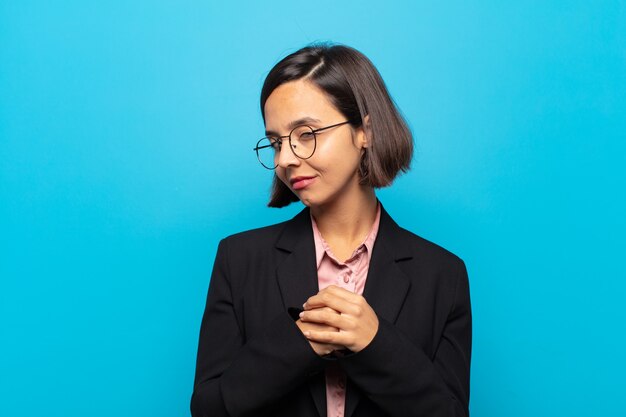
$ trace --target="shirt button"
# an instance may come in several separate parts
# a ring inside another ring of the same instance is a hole
[[[344,275],[343,279],[344,283],[348,283],[349,281],[349,277],[346,275]]]

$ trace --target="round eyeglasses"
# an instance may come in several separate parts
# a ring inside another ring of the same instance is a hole
[[[328,129],[349,123],[348,120],[343,122],[316,129],[306,125],[298,126],[291,130],[290,135],[275,137],[264,137],[259,140],[253,149],[256,153],[259,161],[265,168],[272,170],[278,166],[278,160],[284,139],[288,138],[290,148],[296,157],[300,159],[307,159],[311,158],[315,151],[317,142],[316,137],[317,133]]]

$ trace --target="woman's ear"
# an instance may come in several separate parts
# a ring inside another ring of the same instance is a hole
[[[363,119],[363,123],[361,127],[362,133],[362,135],[360,135],[360,143],[361,147],[366,148],[370,147],[371,139],[371,133],[370,120],[369,115],[366,115]]]

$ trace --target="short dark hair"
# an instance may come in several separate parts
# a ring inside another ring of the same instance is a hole
[[[305,47],[285,57],[272,68],[265,79],[261,92],[260,103],[262,115],[265,123],[264,106],[271,93],[279,86],[290,81],[305,79],[311,82],[327,94],[333,104],[355,128],[362,127],[365,116],[369,116],[366,132],[368,139],[368,147],[363,156],[359,167],[360,183],[378,188],[390,185],[398,174],[409,170],[413,151],[413,141],[410,129],[391,98],[382,78],[373,64],[365,55],[353,48],[344,45],[324,43],[317,43]],[[268,207],[284,207],[299,199],[275,174]]]

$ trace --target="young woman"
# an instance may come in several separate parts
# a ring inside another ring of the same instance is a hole
[[[299,200],[306,206],[296,217],[283,223],[230,236],[219,243],[201,327],[191,412],[193,416],[287,416],[291,417],[440,416],[468,416],[471,339],[471,316],[468,279],[463,261],[446,250],[399,227],[376,199],[375,188],[389,186],[399,172],[408,170],[412,154],[412,137],[374,66],[363,54],[346,46],[313,45],[285,57],[268,74],[261,93],[261,107],[267,135],[254,148],[263,167],[276,171],[269,206],[281,207]]]

